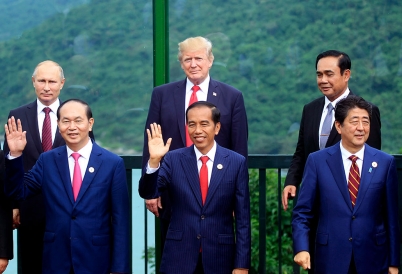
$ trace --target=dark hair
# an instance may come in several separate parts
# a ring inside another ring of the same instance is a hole
[[[80,103],[85,106],[86,110],[86,115],[88,119],[88,120],[93,117],[92,115],[92,111],[88,104],[84,101],[79,99],[70,99],[61,103],[57,110],[57,119],[60,120],[60,109],[66,104],[70,102],[75,102]]]
[[[209,102],[205,101],[199,101],[192,104],[187,108],[186,113],[186,119],[188,122],[188,112],[190,109],[202,107],[207,107],[211,109],[211,116],[213,121],[215,125],[219,122],[220,122],[220,110],[213,104]]]
[[[349,71],[351,68],[351,61],[349,57],[346,53],[335,50],[329,50],[319,54],[316,59],[316,68],[317,70],[317,65],[319,60],[326,57],[337,57],[338,59],[338,67],[340,68],[340,72],[342,76],[344,72],[344,71],[348,69]]]
[[[372,105],[361,97],[353,95],[351,95],[341,100],[336,104],[335,111],[335,121],[337,121],[342,125],[350,110],[354,108],[356,108],[363,109],[367,111],[369,116],[369,120],[371,121],[372,115]]]

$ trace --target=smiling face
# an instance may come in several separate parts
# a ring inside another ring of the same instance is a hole
[[[342,124],[338,121],[335,121],[335,125],[338,132],[341,136],[341,140],[343,147],[351,153],[355,153],[361,149],[364,145],[369,136],[370,128],[370,120],[368,112],[364,109],[358,108],[356,107],[349,110],[347,115]]]
[[[316,73],[317,77],[317,83],[318,87],[323,94],[331,101],[333,101],[341,96],[345,91],[348,86],[348,81],[350,77],[350,70],[346,69],[343,73],[343,75],[341,75],[339,64],[339,57],[324,57],[319,60],[317,64],[317,69]]]
[[[57,100],[65,81],[62,77],[60,67],[53,62],[49,61],[45,61],[38,66],[35,71],[35,75],[32,76],[32,80],[35,90],[37,97],[41,103],[47,106],[51,105],[51,104]]]
[[[213,60],[210,60],[207,55],[206,49],[201,49],[193,51],[185,51],[183,52],[180,60],[181,66],[187,77],[194,85],[198,85],[204,81],[207,77],[210,69],[213,63]]]
[[[212,119],[212,112],[210,108],[206,106],[201,106],[190,109],[187,114],[188,124],[188,132],[191,139],[194,144],[200,152],[204,155],[210,151],[214,144],[214,137],[219,133],[220,125],[219,121],[216,125]]]
[[[65,141],[68,147],[74,151],[77,152],[87,144],[89,140],[89,131],[92,131],[92,127],[94,123],[94,119],[92,118],[88,119],[86,112],[86,106],[78,102],[72,101],[63,105],[59,110],[59,116],[58,125],[60,133]]]

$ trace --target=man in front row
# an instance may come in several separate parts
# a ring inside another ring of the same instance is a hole
[[[394,157],[371,147],[365,143],[370,133],[371,111],[371,105],[359,96],[348,96],[337,104],[335,112],[335,128],[341,136],[341,141],[333,146],[311,154],[307,160],[298,201],[293,211],[293,220],[292,220],[295,262],[305,269],[311,268],[309,251],[315,249],[315,273],[398,273],[400,247],[398,217],[398,184]],[[309,235],[314,212],[318,217],[318,226],[315,235]],[[315,246],[309,246],[309,237],[315,238]]]
[[[26,132],[22,130],[21,122],[11,117],[5,127],[7,141],[10,151],[6,160],[6,172],[7,178],[5,190],[7,194],[17,199],[24,199],[39,192],[43,192],[46,216],[46,231],[44,236],[43,269],[42,273],[46,274],[61,273],[95,273],[99,274],[120,273],[129,273],[129,203],[125,167],[121,158],[100,147],[90,139],[89,133],[92,129],[94,121],[90,107],[83,101],[76,99],[64,101],[57,110],[58,128],[67,145],[62,146],[41,154],[37,162],[31,170],[24,175],[23,162],[23,151],[26,145]]]
[[[250,207],[248,183],[248,171],[245,157],[232,151],[219,146],[214,139],[220,129],[220,111],[212,104],[205,101],[198,101],[187,108],[186,115],[189,135],[194,145],[168,152],[172,139],[168,139],[165,146],[162,136],[161,127],[155,123],[147,129],[149,153],[149,160],[146,171],[139,183],[139,192],[141,197],[145,199],[159,198],[161,191],[167,191],[172,201],[171,221],[168,230],[162,256],[160,271],[166,274],[191,274],[212,273],[216,274],[239,273],[247,273],[250,266],[251,252]]]

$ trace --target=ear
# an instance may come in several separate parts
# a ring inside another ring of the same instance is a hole
[[[335,121],[335,126],[338,133],[339,134],[341,134],[342,130],[341,132],[341,127],[342,127],[340,123],[341,122]]]
[[[221,127],[221,123],[219,121],[215,126],[215,135],[218,135],[219,132]]]

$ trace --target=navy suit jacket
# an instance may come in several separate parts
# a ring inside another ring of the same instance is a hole
[[[355,207],[352,207],[347,185],[339,143],[331,147],[311,154],[307,161],[297,204],[293,211],[293,219],[292,224],[293,230],[294,252],[309,251],[315,248],[315,269],[317,273],[347,273],[352,255],[354,257],[357,273],[388,273],[388,266],[399,266],[400,246],[398,219],[398,189],[397,172],[394,157],[383,152],[366,145],[361,173],[361,179]],[[311,221],[314,217],[312,212],[316,212],[318,220],[318,227],[315,235],[309,235]],[[309,237],[315,238],[315,247],[309,246]]]
[[[301,182],[306,161],[309,154],[319,150],[319,128],[323,109],[325,102],[325,97],[323,96],[315,100],[304,106],[300,124],[299,135],[296,149],[291,162],[285,182],[285,186],[291,185],[295,186],[299,186]],[[381,129],[380,112],[377,106],[372,105],[372,117],[370,127],[370,132],[369,137],[366,143],[374,148],[381,149]],[[327,141],[326,147],[332,146],[340,141],[341,137],[338,133],[335,126],[333,126]],[[349,95],[354,95],[351,91]]]
[[[220,146],[233,150],[247,158],[248,123],[242,93],[238,90],[226,84],[210,79],[207,101],[214,104],[221,111],[221,128],[218,135],[214,137],[216,141]],[[145,129],[149,128],[151,123],[155,123],[160,124],[163,131],[164,143],[168,138],[172,138],[170,150],[186,147],[185,126],[185,105],[186,79],[184,80],[163,85],[154,88],[150,104],[147,120],[145,125]],[[143,160],[143,167],[145,167],[149,159],[148,142],[148,138],[145,130],[144,135]]]
[[[43,273],[68,273],[73,265],[75,273],[107,273],[114,272],[129,273],[129,202],[125,166],[121,158],[94,143],[88,165],[77,200],[74,203],[66,145],[41,154],[35,166],[24,176],[23,163],[24,155],[12,160],[6,159],[6,168],[7,180],[5,189],[7,194],[17,199],[24,199],[39,192],[43,193],[46,215],[46,229],[44,237],[43,268]]]
[[[200,251],[202,247],[202,260],[205,273],[224,274],[231,273],[234,268],[250,268],[251,251],[250,206],[248,183],[248,173],[246,159],[241,155],[217,145],[217,149],[212,171],[209,188],[204,206],[202,204],[197,162],[193,146],[171,151],[166,154],[159,170],[152,174],[144,174],[139,183],[139,193],[142,198],[147,199],[159,197],[161,191],[166,191],[171,198],[172,214],[163,251],[160,271],[169,274],[178,273],[189,274],[194,272]],[[235,223],[236,232],[233,231]]]

